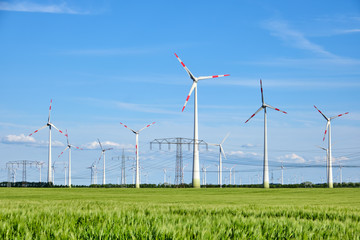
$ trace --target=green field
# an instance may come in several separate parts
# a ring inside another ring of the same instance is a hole
[[[58,189],[50,188],[46,189],[32,188],[0,188],[0,239],[7,239],[230,239],[360,239],[360,189],[244,189],[140,189]]]

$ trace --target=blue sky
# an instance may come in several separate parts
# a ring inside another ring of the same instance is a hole
[[[346,112],[350,114],[334,120],[332,126],[334,165],[343,165],[343,181],[359,181],[360,109],[358,104],[360,85],[360,3],[356,1],[275,1],[182,1],[177,3],[166,1],[140,1],[134,2],[112,1],[0,1],[0,78],[2,86],[0,90],[0,152],[0,182],[7,179],[6,162],[21,160],[47,161],[48,130],[44,129],[30,138],[26,136],[46,123],[50,99],[53,99],[52,122],[60,129],[69,131],[70,142],[85,149],[73,152],[73,184],[90,184],[90,165],[100,157],[100,151],[95,141],[98,137],[105,145],[114,147],[113,151],[107,152],[108,182],[116,183],[120,174],[120,162],[113,157],[120,156],[123,147],[127,156],[134,157],[135,136],[118,123],[123,122],[133,129],[139,129],[155,120],[156,124],[140,133],[140,161],[150,183],[163,182],[163,168],[167,168],[168,177],[174,181],[175,147],[170,151],[149,150],[149,142],[159,138],[182,137],[191,138],[193,130],[193,95],[182,114],[181,110],[192,83],[174,55],[175,51],[196,76],[230,74],[230,77],[201,81],[198,86],[199,120],[199,138],[210,143],[219,143],[228,132],[232,133],[223,146],[229,159],[223,161],[226,167],[235,166],[236,183],[256,183],[262,175],[263,115],[259,114],[249,122],[244,123],[261,105],[259,78],[263,80],[265,102],[288,112],[288,115],[268,110],[268,135],[270,170],[270,181],[279,182],[281,160],[285,164],[284,182],[307,181],[320,182],[325,180],[325,153],[314,146],[328,147],[322,140],[326,122],[314,108],[313,104],[330,116]],[[53,158],[58,164],[55,175],[55,183],[63,183],[64,173],[62,162],[67,162],[67,156],[57,157],[65,147],[66,137],[54,132]],[[206,180],[210,183],[216,183],[217,148],[201,149],[200,165],[209,166]],[[191,151],[184,150],[185,182],[191,182]],[[38,180],[37,169],[28,169],[28,180]],[[127,163],[127,181],[132,182],[131,159]],[[338,181],[339,169],[334,167],[334,182]],[[17,179],[21,181],[21,169],[17,169]],[[224,172],[224,182],[229,181],[228,173]],[[99,182],[101,169],[99,161]]]

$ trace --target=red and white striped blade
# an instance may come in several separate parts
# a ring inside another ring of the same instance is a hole
[[[323,117],[327,120],[329,119],[317,108],[314,104],[314,106]]]
[[[252,118],[259,112],[264,108],[262,106],[252,115],[251,116],[245,123],[246,123]]]
[[[329,124],[330,126],[330,121],[327,121],[326,129],[325,130],[323,140],[324,141],[328,130]]]
[[[49,111],[48,122],[50,122],[51,108],[52,102],[52,98],[50,102]]]
[[[260,79],[261,95],[262,101],[263,106],[264,104],[264,98],[263,93],[262,80]]]
[[[220,75],[206,76],[202,76],[197,78],[197,80],[211,79],[214,78],[223,77],[230,76],[230,74],[226,74],[224,75]]]
[[[48,126],[47,123],[46,125],[34,131],[33,133],[29,134],[29,136],[31,136],[35,133],[36,133],[42,129]]]
[[[135,131],[134,130],[130,128],[126,125],[124,123],[120,122],[120,124],[124,126],[126,128],[130,130],[135,133],[137,132]]]
[[[184,105],[182,109],[182,113],[183,112],[191,95],[192,93],[195,88],[196,86],[197,88],[197,82],[195,81],[193,81],[193,83],[189,93],[184,104]]]
[[[65,135],[67,139],[67,145],[69,145],[69,142],[67,128],[66,131]]]
[[[266,104],[265,105],[265,106],[280,112],[287,114],[287,112],[281,110],[270,105]]]
[[[178,56],[176,53],[174,53],[178,60],[184,68],[189,75],[191,79],[196,80],[196,78],[194,76],[182,61]]]
[[[70,146],[75,148],[79,150],[84,150],[82,148],[72,145],[70,145]]]
[[[146,128],[150,127],[151,125],[155,124],[155,122],[151,122],[153,123],[149,124],[138,131],[138,133]]]
[[[345,112],[347,113],[340,114],[336,116],[331,117],[330,120],[334,119],[335,118],[340,117],[344,115],[349,114],[349,112]]]
[[[60,154],[58,157],[59,159],[60,157],[69,147],[68,145]]]
[[[54,124],[51,123],[49,124],[61,133],[64,134],[63,131],[59,130]]]

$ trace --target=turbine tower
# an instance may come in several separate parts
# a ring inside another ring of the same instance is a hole
[[[48,157],[48,183],[53,183],[52,172],[52,162],[51,145],[51,129],[52,127],[59,131],[59,132],[63,134],[63,132],[57,128],[56,127],[55,125],[50,122],[51,111],[52,99],[51,99],[50,103],[48,119],[47,124],[37,130],[36,130],[32,133],[28,135],[31,136],[35,133],[36,133],[40,130],[44,128],[49,127],[49,140]]]
[[[189,75],[189,76],[193,82],[189,93],[187,97],[184,105],[182,109],[183,112],[184,110],[186,105],[193,91],[194,91],[194,135],[193,156],[193,170],[192,183],[194,188],[200,188],[200,178],[199,159],[198,138],[198,115],[197,94],[197,84],[199,80],[202,80],[215,78],[227,76],[231,76],[229,74],[221,75],[205,76],[195,77],[185,65],[181,60],[175,52],[175,55],[185,70]]]
[[[107,184],[106,183],[105,178],[105,153],[107,150],[111,150],[114,148],[109,148],[105,149],[103,148],[101,143],[99,139],[98,140],[99,144],[101,148],[102,152],[100,156],[98,161],[100,161],[102,156],[103,156],[103,185]]]
[[[325,119],[327,122],[323,139],[324,142],[325,138],[325,137],[328,131],[328,154],[328,173],[327,180],[328,186],[329,188],[333,188],[333,184],[332,165],[332,160],[331,141],[331,120],[332,120],[338,117],[348,114],[350,112],[348,112],[334,116],[329,118],[327,117],[314,105],[314,106],[318,111]]]
[[[70,189],[71,187],[71,148],[74,147],[77,149],[83,150],[82,149],[76,146],[70,144],[69,142],[67,130],[66,129],[66,133],[65,135],[67,139],[67,147],[62,151],[58,157],[59,159],[61,155],[68,149],[69,149],[68,164],[68,185]]]
[[[263,173],[263,184],[264,188],[269,188],[269,177],[268,160],[267,141],[267,108],[270,108],[283,113],[287,114],[287,112],[281,110],[270,105],[265,103],[263,94],[262,81],[260,78],[261,96],[262,100],[262,104],[260,108],[244,123],[246,123],[252,118],[259,112],[262,110],[264,110],[264,154]]]
[[[150,124],[149,124],[141,129],[137,131],[134,131],[134,130],[130,128],[126,125],[120,122],[120,124],[124,126],[126,128],[133,132],[136,136],[136,188],[140,188],[140,184],[139,163],[139,151],[138,136],[140,132],[146,128],[150,127],[152,125],[156,123],[154,122]]]
[[[226,159],[227,159],[225,153],[224,149],[223,149],[222,145],[229,136],[230,134],[229,132],[224,138],[220,144],[211,144],[209,145],[218,146],[219,148],[219,167],[218,165],[219,177],[218,183],[220,187],[221,189],[222,187],[222,156]]]

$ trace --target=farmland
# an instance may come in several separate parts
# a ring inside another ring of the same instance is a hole
[[[109,239],[226,239],[230,238],[239,239],[266,239],[270,238],[285,239],[360,239],[360,189],[214,189],[62,189],[0,188],[0,239]]]

